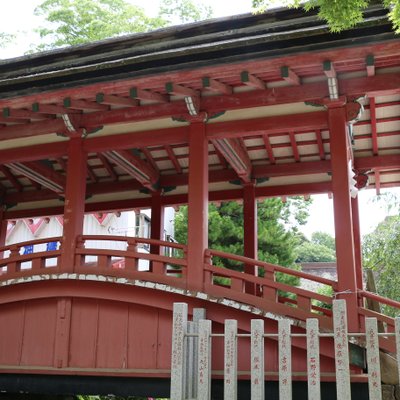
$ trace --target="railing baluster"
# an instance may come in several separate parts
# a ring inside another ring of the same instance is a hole
[[[129,254],[125,257],[125,267],[128,269],[132,269],[136,271],[138,270],[138,261],[137,257]],[[132,252],[137,253],[137,243],[135,239],[131,237],[129,237],[127,241],[127,252]]]

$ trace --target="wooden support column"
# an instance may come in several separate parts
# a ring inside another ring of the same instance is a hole
[[[5,207],[0,205],[0,247],[1,247],[5,246],[6,242],[7,234],[7,221],[5,218]],[[3,258],[3,252],[0,252],[0,258]]]
[[[362,255],[361,238],[360,229],[359,210],[359,206],[358,197],[351,199],[351,203],[353,224],[353,234],[355,257],[356,273],[357,287],[359,290],[363,290],[363,276]]]
[[[244,247],[244,256],[253,259],[257,259],[258,247],[257,222],[257,205],[255,193],[255,184],[251,182],[251,183],[244,184],[243,191],[243,213]],[[245,272],[257,276],[258,274],[258,270],[256,266],[248,264],[250,265],[245,265]],[[245,292],[255,294],[255,288],[254,284],[246,284]]]
[[[156,192],[152,193],[151,204],[151,239],[161,240],[163,239],[164,221],[164,208],[161,201],[162,197],[160,190]],[[160,246],[154,245],[150,245],[150,252],[153,254],[159,254]]]
[[[161,202],[162,198],[160,190],[152,194],[151,205],[151,239],[161,240],[162,238],[164,226],[164,208]],[[162,275],[165,273],[163,263],[156,261],[151,261],[151,269],[154,273],[158,273]],[[152,244],[150,247],[150,254],[160,254],[160,246]]]
[[[7,233],[7,221],[4,216],[5,212],[5,208],[4,206],[0,206],[0,247],[5,246]]]
[[[78,236],[83,233],[83,225],[85,204],[87,165],[87,154],[83,149],[83,140],[79,137],[74,137],[70,139],[68,146],[68,157],[64,212],[64,219],[62,245],[61,260],[61,270],[65,272],[73,272],[74,268],[74,255]]]
[[[189,178],[188,201],[188,251],[187,258],[188,262],[187,273],[187,289],[201,291],[203,288],[203,281],[204,253],[208,246],[208,141],[206,135],[206,124],[202,121],[197,120],[192,122],[189,128]]]
[[[346,300],[347,306],[347,313],[349,324],[349,330],[356,333],[359,329],[359,323],[357,305],[357,290],[356,269],[351,202],[350,197],[349,172],[350,146],[347,128],[346,113],[346,109],[342,106],[330,107],[328,110],[328,118],[330,134],[330,146],[332,173],[332,181],[336,248],[337,262],[338,290],[339,293],[337,298]]]

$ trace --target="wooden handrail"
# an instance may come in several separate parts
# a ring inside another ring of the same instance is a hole
[[[9,245],[0,247],[0,252],[5,252],[11,249],[12,248],[20,248],[25,246],[43,244],[43,243],[58,242],[62,243],[62,237],[49,237],[47,238],[37,239],[29,241],[21,242],[14,243]]]
[[[313,281],[330,286],[336,291],[337,286],[337,282],[332,280],[321,277],[292,269],[285,267],[256,260],[242,256],[227,253],[217,250],[208,249],[207,251],[209,255],[228,259],[240,262],[247,265],[251,265],[258,266],[263,268],[269,272],[281,272],[285,274],[291,275]]]
[[[104,241],[133,242],[152,245],[157,245],[165,247],[169,247],[178,249],[182,250],[186,250],[187,246],[183,244],[155,239],[147,238],[136,237],[126,236],[119,236],[115,235],[111,236],[103,235],[80,235],[80,240],[84,241],[93,240]]]
[[[400,302],[387,298],[381,296],[374,293],[363,290],[362,290],[358,292],[362,297],[377,301],[380,303],[396,308],[400,310]]]

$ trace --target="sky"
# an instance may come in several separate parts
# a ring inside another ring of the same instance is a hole
[[[0,59],[19,56],[24,54],[29,49],[29,45],[39,39],[32,32],[36,26],[41,23],[41,19],[33,15],[33,11],[36,6],[40,4],[43,0],[14,0],[10,3],[5,0],[0,1],[5,3],[0,14],[0,24],[1,30],[9,33],[13,33],[17,32],[17,43],[0,50]],[[313,196],[314,201],[311,207],[311,213],[308,224],[300,229],[310,238],[312,232],[320,230],[334,235],[333,208],[332,200],[326,195]],[[374,190],[364,190],[359,193],[360,209],[360,214],[364,216],[361,220],[361,233],[364,234],[371,232],[376,226],[381,221],[385,218],[386,214],[385,208],[371,200],[375,195]],[[202,3],[212,6],[214,10],[214,16],[219,17],[249,12],[251,11],[251,0],[202,0]],[[157,12],[159,0],[149,0],[145,1],[137,0],[127,0],[132,3],[143,7],[149,15],[155,15]],[[397,190],[398,195],[400,196],[400,190]]]

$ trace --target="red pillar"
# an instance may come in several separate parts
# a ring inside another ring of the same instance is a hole
[[[7,221],[4,217],[5,208],[2,206],[0,206],[0,247],[1,247],[5,246],[7,233]],[[2,255],[0,252],[0,256],[2,256]]]
[[[64,219],[62,245],[61,262],[61,267],[62,271],[71,272],[74,270],[74,254],[76,246],[77,237],[83,233],[83,227],[86,187],[87,161],[87,155],[83,150],[82,139],[78,137],[70,138],[68,146],[68,157],[64,212]]]
[[[363,288],[363,278],[362,255],[361,238],[360,231],[359,208],[358,197],[351,199],[352,212],[353,224],[353,235],[355,255],[356,272],[357,288],[362,291]]]
[[[161,202],[161,192],[158,191],[152,194],[151,205],[151,239],[163,240],[164,220],[164,208]],[[160,246],[154,245],[150,245],[150,252],[153,254],[159,254]]]
[[[344,107],[336,107],[328,109],[328,113],[330,136],[330,147],[332,171],[332,181],[336,246],[338,285],[338,292],[347,292],[338,295],[338,297],[347,300],[347,310],[350,332],[357,332],[359,329],[359,322],[357,308],[357,290],[356,269],[351,202],[350,197],[349,174],[350,145],[347,128],[346,117],[346,111]]]
[[[188,201],[188,250],[187,259],[188,263],[187,278],[187,289],[201,291],[203,288],[203,281],[204,253],[208,246],[208,141],[206,135],[206,127],[205,122],[191,122],[189,129],[189,178]]]
[[[255,194],[255,183],[249,183],[244,185],[243,190],[243,211],[244,249],[244,256],[254,259],[257,259],[258,247],[257,222],[257,204]],[[250,265],[245,265],[245,272],[257,276],[258,274],[258,270],[256,266],[248,264]],[[253,284],[246,284],[245,292],[255,294],[255,288]]]

